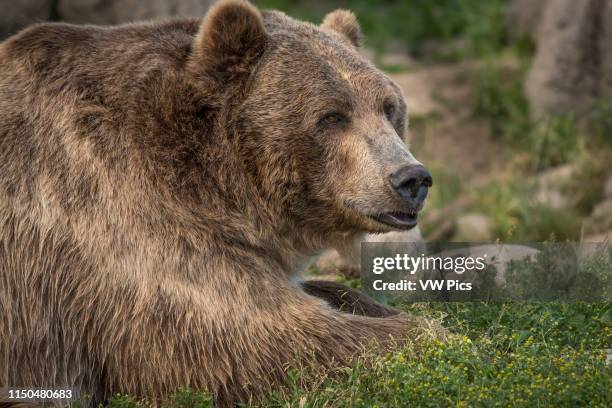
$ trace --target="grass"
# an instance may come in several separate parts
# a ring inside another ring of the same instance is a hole
[[[544,406],[567,407],[575,406],[608,407],[612,402],[610,393],[612,366],[606,364],[603,349],[612,348],[612,310],[609,303],[554,303],[420,303],[400,305],[407,312],[440,320],[458,336],[447,345],[432,341],[425,344],[418,350],[406,347],[376,359],[366,357],[332,375],[312,377],[308,372],[290,371],[288,387],[273,392],[258,405],[265,407],[391,407],[404,406],[437,407],[443,406],[472,407],[508,406],[527,407]],[[169,407],[208,407],[213,405],[206,393],[182,391],[176,394]],[[116,396],[107,406],[115,408],[133,408],[141,406],[130,397]]]
[[[530,185],[524,180],[512,178],[491,181],[483,186],[476,188],[469,193],[474,197],[473,209],[486,215],[492,220],[494,227],[494,237],[502,242],[540,242],[552,239],[563,241],[568,240],[574,240],[581,235],[581,219],[574,209],[559,209],[535,202],[531,198],[531,193],[535,187]]]

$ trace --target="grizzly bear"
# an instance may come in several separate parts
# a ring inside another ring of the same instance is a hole
[[[340,10],[328,14],[320,26],[297,21],[279,12],[261,12],[245,1],[230,0],[217,3],[203,19],[184,19],[106,27],[49,23],[29,27],[0,45],[0,387],[72,387],[96,404],[119,392],[161,403],[179,387],[208,390],[220,406],[255,397],[282,383],[287,368],[312,362],[323,367],[347,362],[371,342],[383,347],[401,339],[413,339],[430,331],[430,323],[377,304],[349,288],[327,282],[304,282],[299,274],[313,255],[356,233],[411,229],[415,224],[432,178],[402,142],[407,110],[399,87],[359,54],[360,29],[352,13]]]

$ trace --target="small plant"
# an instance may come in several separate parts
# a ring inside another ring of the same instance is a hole
[[[195,392],[191,390],[187,389],[182,389],[173,395],[170,403],[168,404],[166,408],[211,408],[214,406],[212,396],[209,394],[201,392]]]
[[[105,406],[105,407],[110,408],[143,408],[147,406],[147,404],[141,401],[139,401],[135,398],[129,395],[123,395],[117,394],[111,398]]]
[[[522,74],[519,74],[519,78],[507,77],[495,65],[489,64],[480,71],[474,110],[476,115],[486,118],[489,122],[492,136],[515,146],[524,146],[532,126],[529,117],[529,106],[522,89]]]
[[[544,118],[533,127],[533,131],[529,134],[531,139],[529,143],[533,147],[535,163],[535,170],[543,169],[570,162],[574,158],[578,156],[584,145],[577,128],[575,116],[571,114],[554,115],[550,115]]]
[[[185,389],[180,389],[174,394],[172,396],[169,402],[159,405],[164,408],[210,408],[214,407],[213,399],[211,395],[207,393]],[[119,394],[110,399],[110,401],[104,406],[107,408],[146,408],[152,406],[150,403],[144,401],[140,401],[129,395],[119,395]]]
[[[581,216],[571,208],[554,208],[532,200],[532,194],[535,188],[534,181],[527,178],[516,178],[515,174],[507,174],[468,191],[473,201],[472,210],[479,212],[489,217],[493,223],[495,238],[503,242],[543,242],[554,237],[559,240],[576,240],[580,237],[581,225]]]
[[[567,183],[563,191],[566,196],[571,198],[571,203],[581,214],[586,215],[590,214],[595,205],[603,199],[605,184],[609,176],[610,162],[612,162],[612,151],[604,148],[598,151],[584,152],[574,160],[576,164],[573,177]]]

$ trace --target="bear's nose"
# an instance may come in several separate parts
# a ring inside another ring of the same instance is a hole
[[[432,186],[432,179],[431,175],[425,167],[419,164],[410,164],[412,165],[405,166],[396,171],[389,176],[389,180],[392,187],[405,199],[416,204],[423,201],[427,195],[428,188]]]

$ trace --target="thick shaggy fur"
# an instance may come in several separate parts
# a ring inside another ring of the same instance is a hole
[[[399,89],[365,60],[353,48],[359,37],[355,19],[345,13],[327,18],[324,28],[295,21],[278,12],[262,13],[241,1],[223,1],[204,18],[108,27],[43,24],[25,30],[0,45],[0,386],[72,386],[92,395],[94,404],[119,391],[159,401],[181,386],[210,390],[221,405],[249,398],[282,381],[287,367],[313,360],[322,365],[347,361],[367,343],[418,335],[427,324],[378,305],[345,288],[314,282],[301,289],[297,276],[310,255],[354,233],[387,230],[355,209],[390,207],[394,201],[374,172],[378,161],[365,160],[373,150],[383,159],[391,136],[403,133],[405,109]],[[351,104],[354,119],[349,127],[320,127],[319,115],[336,103]],[[397,106],[395,116],[385,119],[377,104],[387,97]],[[383,134],[373,142],[372,129]]]

